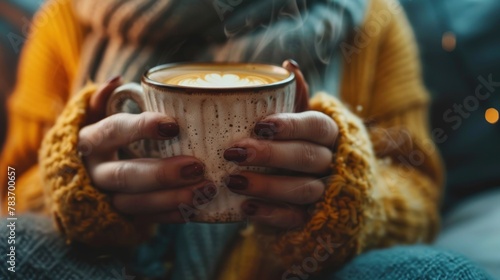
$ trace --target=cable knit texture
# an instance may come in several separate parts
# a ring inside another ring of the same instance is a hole
[[[141,239],[139,233],[131,222],[111,208],[108,196],[98,190],[93,186],[81,159],[78,153],[78,137],[79,131],[86,117],[89,98],[96,90],[95,85],[89,85],[70,101],[53,127],[44,138],[40,152],[40,160],[41,174],[45,180],[46,194],[48,209],[53,215],[58,227],[66,236],[68,241],[74,240],[89,243],[96,246],[117,245],[128,245],[136,243]]]
[[[374,210],[370,206],[371,198],[370,193],[375,180],[374,173],[374,156],[367,132],[362,123],[345,109],[338,101],[331,97],[319,96],[312,101],[312,109],[320,110],[333,118],[338,125],[339,129],[336,152],[331,166],[333,171],[328,181],[328,187],[324,195],[324,199],[316,204],[316,209],[307,225],[299,231],[293,231],[279,237],[274,247],[276,253],[281,255],[286,264],[301,263],[304,256],[314,256],[316,250],[320,255],[331,254],[330,262],[340,264],[361,250],[359,235],[367,219],[367,212]],[[331,248],[323,247],[326,242],[332,243]]]
[[[370,136],[365,126],[358,117],[353,114],[335,98],[327,95],[318,95],[311,102],[311,109],[323,112],[334,119],[339,128],[339,135],[332,165],[332,175],[327,179],[328,185],[323,200],[317,203],[311,219],[302,230],[288,232],[278,237],[273,250],[281,256],[286,265],[300,264],[306,256],[329,255],[328,260],[318,265],[333,268],[343,264],[355,255],[372,248],[392,245],[400,243],[430,242],[437,232],[438,216],[435,210],[435,203],[439,196],[439,192],[428,178],[414,168],[405,168],[393,165],[390,160],[377,160],[370,140]],[[412,188],[408,184],[409,177],[417,184],[423,188]],[[422,217],[422,212],[429,214]]]

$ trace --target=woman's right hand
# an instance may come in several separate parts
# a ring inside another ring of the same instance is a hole
[[[113,91],[122,83],[120,77],[116,77],[99,88],[90,101],[87,124],[79,131],[79,149],[91,179],[96,188],[111,195],[112,204],[119,212],[133,216],[139,222],[183,223],[188,221],[192,214],[215,197],[217,191],[214,184],[204,179],[204,166],[197,158],[186,156],[180,156],[160,159],[154,158],[143,158],[119,160],[117,154],[119,148],[141,139],[167,140],[176,136],[179,132],[179,127],[174,119],[160,113],[146,112],[139,114],[130,114],[122,113],[105,117],[106,102]]]

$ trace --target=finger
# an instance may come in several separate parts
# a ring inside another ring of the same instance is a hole
[[[109,97],[117,87],[119,87],[123,82],[120,76],[117,76],[110,79],[104,84],[94,93],[90,99],[89,104],[89,115],[88,113],[89,118],[87,124],[94,123],[101,119],[105,117],[106,104]]]
[[[300,112],[308,110],[309,94],[309,87],[303,75],[297,62],[291,59],[288,59],[283,62],[282,66],[286,69],[293,73],[294,73],[296,81],[296,87],[295,108],[294,112]]]
[[[204,170],[204,165],[193,157],[181,156],[162,159],[136,159],[106,162],[94,165],[90,164],[89,172],[94,184],[100,189],[105,191],[125,193],[142,193],[157,190],[177,188],[198,182],[203,180]]]
[[[326,147],[333,148],[338,135],[338,127],[334,120],[320,112],[314,111],[308,111],[300,113],[285,113],[275,114],[264,118],[255,125],[254,132],[257,137],[261,139],[284,140],[303,140],[318,144]]]
[[[303,207],[288,205],[281,205],[273,204],[257,200],[247,200],[242,205],[243,212],[250,221],[284,229],[290,229],[299,227],[305,225],[309,216]]]
[[[231,148],[224,151],[224,159],[235,162],[242,166],[257,166],[278,168],[314,174],[323,174],[329,171],[331,161],[333,154],[328,148],[308,142],[300,141],[277,141],[259,140],[248,138],[238,142]]]
[[[275,176],[250,172],[242,172],[241,174],[235,175],[230,175],[226,180],[227,185],[230,190],[237,193],[245,195],[264,199],[290,203],[294,204],[303,205],[314,203],[318,201],[323,195],[325,188],[324,183],[320,180],[314,178],[281,176]]]
[[[174,119],[159,113],[149,112],[144,112],[140,114],[130,114],[122,113],[113,115],[102,120],[97,123],[82,128],[79,133],[79,151],[84,155],[88,155],[91,153],[102,154],[104,157],[113,152],[120,147],[125,146],[135,141],[142,139],[154,139],[165,140],[177,136],[179,132],[179,127]]]
[[[128,214],[156,214],[164,212],[177,211],[181,211],[184,207],[199,208],[208,203],[217,195],[217,188],[213,183],[205,181],[197,184],[192,187],[188,187],[180,189],[170,190],[163,190],[146,193],[134,194],[117,194],[113,196],[112,201],[113,206],[120,212]]]

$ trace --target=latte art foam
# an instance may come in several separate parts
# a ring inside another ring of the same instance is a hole
[[[218,88],[243,87],[256,86],[270,84],[278,81],[277,79],[268,76],[242,73],[213,73],[192,73],[176,76],[166,80],[165,83],[189,87]]]

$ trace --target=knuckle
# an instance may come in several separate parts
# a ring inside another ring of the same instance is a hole
[[[135,129],[130,130],[129,138],[129,142],[133,142],[133,141],[144,138],[147,134],[148,122],[148,117],[146,114],[142,113],[138,115],[135,124]]]
[[[335,137],[337,129],[336,126],[335,122],[330,118],[323,114],[319,112],[314,112],[313,118],[312,118],[310,126],[315,132],[316,136],[320,139],[328,139],[334,137]]]
[[[90,129],[90,133],[88,133],[86,138],[88,143],[92,144],[92,146],[97,147],[101,145],[107,141],[116,137],[115,130],[111,120],[106,119],[99,122],[94,128]]]
[[[115,182],[115,190],[118,191],[123,191],[127,189],[127,183],[126,176],[128,167],[128,163],[124,163],[117,165],[117,166],[113,173],[113,182]]]
[[[300,151],[298,155],[298,163],[300,166],[309,167],[314,164],[317,160],[318,156],[316,151],[315,150],[310,144],[306,143],[302,143],[301,146]]]
[[[298,201],[302,204],[307,204],[312,203],[319,199],[321,193],[320,190],[322,189],[320,184],[319,184],[317,180],[312,180],[310,181],[309,181],[303,185],[299,192],[300,197],[300,201]]]
[[[89,156],[92,152],[93,148],[93,144],[86,138],[80,136],[79,139],[77,149],[79,153],[83,156]]]
[[[302,187],[301,196],[301,203],[305,204],[306,203],[311,202],[312,199],[314,194],[314,189],[313,185],[309,182]]]
[[[90,154],[94,146],[99,145],[103,140],[103,138],[102,133],[99,132],[100,128],[93,125],[82,128],[79,133],[78,148],[79,152],[86,156]]]
[[[318,136],[323,139],[324,139],[328,138],[332,136],[334,131],[333,130],[332,120],[324,117],[320,117],[316,118],[316,121],[315,126],[318,132]]]
[[[261,149],[259,152],[261,155],[261,163],[266,164],[268,164],[272,162],[273,158],[273,149],[272,145],[270,141],[265,141],[260,144]]]
[[[97,130],[100,135],[101,141],[104,139],[113,139],[117,137],[118,137],[117,128],[117,124],[120,120],[120,116],[118,115],[114,115],[110,117],[103,120],[99,123],[99,129]]]
[[[332,135],[334,139],[334,143],[337,138],[339,133],[339,129],[338,125],[334,120],[330,119],[327,120],[329,120],[332,127]]]
[[[292,116],[288,116],[282,119],[283,131],[283,136],[289,138],[291,138],[297,135],[299,124],[298,119]]]
[[[79,137],[79,142],[84,141],[88,141],[90,131],[88,130],[91,130],[91,126],[84,126],[79,132],[78,139]]]
[[[247,150],[247,162],[253,162],[261,160],[258,157],[260,156],[261,158],[262,154],[262,148],[257,148],[261,146],[250,146],[246,148]]]
[[[165,168],[159,167],[155,172],[155,177],[157,182],[162,185],[168,185],[170,182],[170,172]]]

